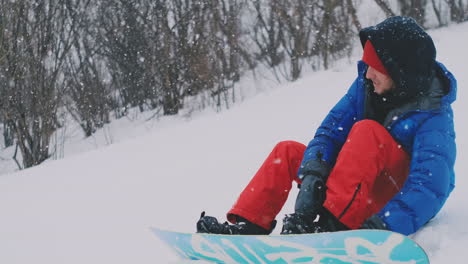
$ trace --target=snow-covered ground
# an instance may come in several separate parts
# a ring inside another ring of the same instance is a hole
[[[193,233],[201,210],[223,219],[226,212],[276,143],[282,140],[294,140],[307,144],[324,116],[344,93],[356,76],[356,65],[343,63],[330,70],[308,74],[296,82],[274,87],[259,87],[262,92],[220,113],[208,110],[195,114],[189,119],[181,117],[146,121],[143,116],[133,122],[117,120],[119,130],[101,131],[96,137],[83,141],[66,141],[74,148],[67,148],[67,158],[49,162],[31,169],[0,176],[0,263],[15,264],[43,263],[52,264],[75,263],[183,263],[149,231],[150,226]],[[464,118],[468,108],[467,93],[468,76],[466,69],[468,38],[468,23],[430,32],[438,49],[438,59],[446,65],[459,80],[458,100],[454,105],[458,150],[456,188],[439,215],[418,233],[412,237],[425,248],[434,264],[453,263],[465,263],[468,255],[464,248],[468,240],[468,231],[465,225],[468,213],[465,209],[468,199],[464,192],[468,185],[468,180],[464,175],[468,168],[464,160],[468,158],[468,127]],[[290,199],[277,219],[292,211],[294,199]],[[95,148],[113,141],[118,142],[104,147]],[[122,141],[120,133],[127,134],[127,139]],[[279,233],[280,225],[273,233]],[[81,154],[68,155],[74,151]],[[298,192],[294,189],[291,198]],[[124,122],[132,126],[125,128]]]

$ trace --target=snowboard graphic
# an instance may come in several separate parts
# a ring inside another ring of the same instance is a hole
[[[276,235],[264,236],[193,234],[168,231],[152,228],[155,235],[176,251],[178,255],[185,259],[212,261],[216,263],[256,263],[260,264],[269,263],[300,263],[355,264],[428,264],[429,260],[423,249],[408,237],[391,231],[375,230],[357,230],[328,233],[293,235]]]

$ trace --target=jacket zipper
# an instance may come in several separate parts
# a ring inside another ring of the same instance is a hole
[[[338,219],[341,219],[348,210],[349,209],[351,205],[354,201],[358,193],[361,188],[361,183],[359,183],[353,195],[351,200],[340,215],[339,215]]]

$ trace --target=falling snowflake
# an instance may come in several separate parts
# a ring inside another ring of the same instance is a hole
[[[272,162],[275,164],[281,164],[282,160],[279,158],[276,159]]]

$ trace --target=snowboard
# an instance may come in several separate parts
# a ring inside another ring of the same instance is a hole
[[[423,249],[415,242],[408,237],[395,232],[380,230],[356,230],[325,233],[293,235],[226,235],[181,233],[152,228],[153,233],[170,247],[181,257],[185,259],[211,261],[217,263],[253,263],[257,264],[272,263],[278,264],[283,263],[303,263],[352,264],[425,264],[430,262]]]

